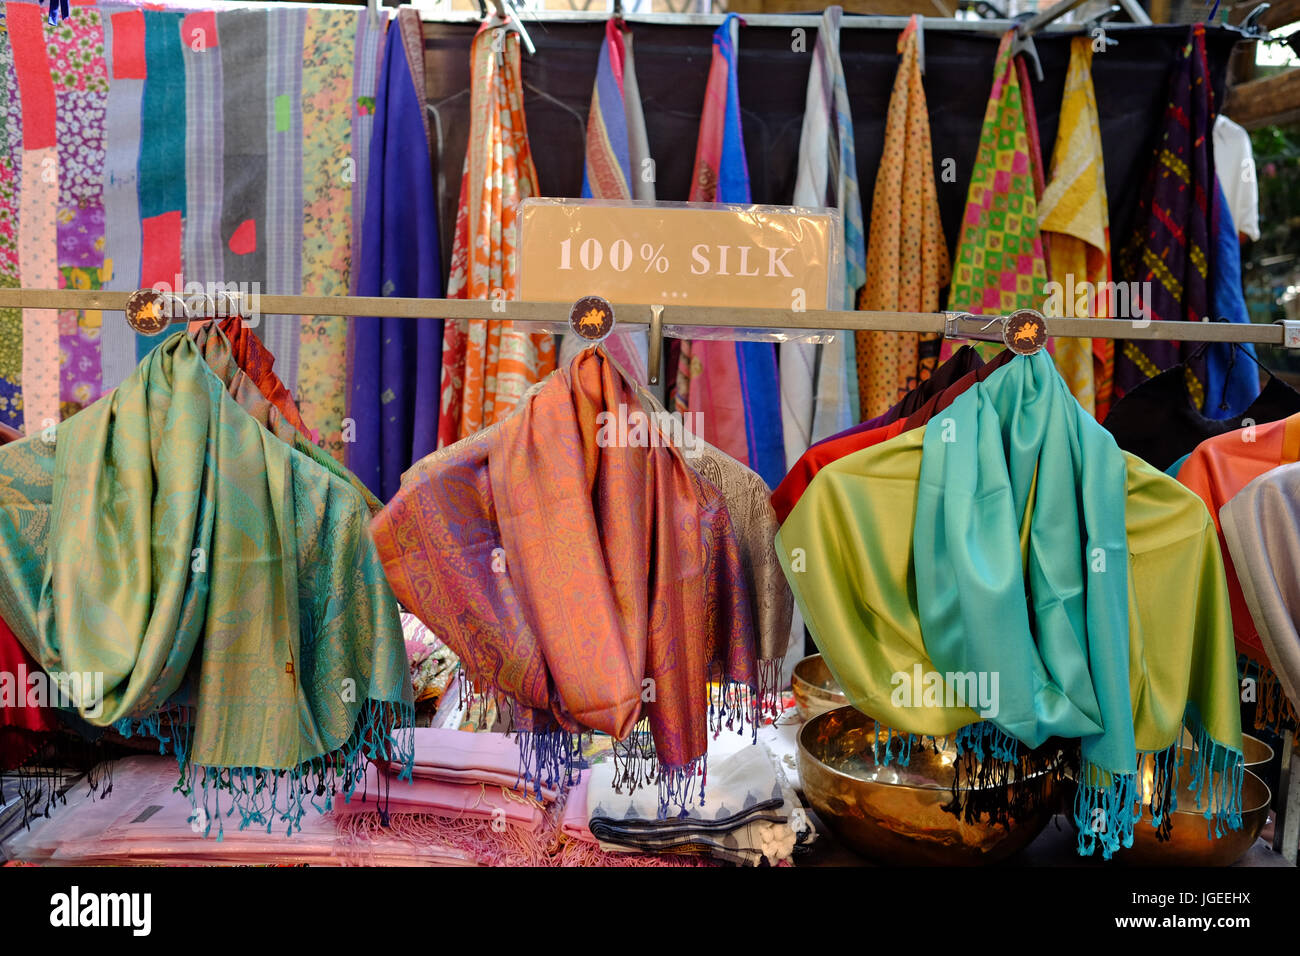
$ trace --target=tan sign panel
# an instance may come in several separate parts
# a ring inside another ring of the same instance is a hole
[[[830,308],[831,277],[839,275],[838,217],[835,211],[780,207],[528,199],[521,204],[519,215],[520,299],[524,301],[572,301],[587,295],[597,295],[616,303],[782,308],[804,311]]]

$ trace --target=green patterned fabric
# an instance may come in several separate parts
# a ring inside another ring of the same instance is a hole
[[[398,723],[410,724],[412,696],[398,611],[368,530],[369,508],[352,484],[276,437],[236,399],[242,376],[219,332],[202,347],[181,331],[158,345],[120,387],[56,428],[0,448],[0,614],[46,671],[103,673],[103,701],[80,701],[79,711],[91,724],[154,735],[179,756],[183,790],[215,797],[218,823],[223,789],[246,824],[287,820],[292,831],[312,795],[332,793],[335,774],[350,791],[366,758],[411,761],[409,736],[402,735],[395,753],[388,732]]]

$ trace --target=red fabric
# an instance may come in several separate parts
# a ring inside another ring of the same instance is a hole
[[[25,707],[26,687],[25,675],[43,672],[6,623],[0,618],[0,674],[9,675],[14,680],[16,693],[23,699],[14,701],[24,706],[0,706],[0,771],[9,771],[19,766],[35,753],[42,743],[44,735],[56,732],[59,725],[56,717],[49,707]],[[6,426],[0,425],[0,445],[22,438],[21,434]]]
[[[38,5],[29,3],[9,3],[7,7],[7,18],[22,114],[23,148],[31,150],[56,146],[55,108],[55,93],[43,30],[42,10]]]
[[[142,10],[132,10],[113,14],[110,18],[113,40],[112,67],[114,79],[147,79],[147,71],[145,49],[145,23]],[[24,124],[26,118],[24,109]]]
[[[231,252],[237,255],[245,255],[257,250],[257,241],[256,220],[248,219],[238,225],[231,236],[228,244]]]
[[[810,448],[800,458],[772,494],[771,500],[779,521],[783,523],[813,479],[822,468],[847,455],[871,447],[905,432],[925,425],[933,416],[945,409],[958,397],[977,382],[982,381],[1015,357],[1013,353],[1005,350],[989,362],[968,373],[931,398],[905,419],[899,419],[875,429],[847,433],[841,437],[829,439]]]
[[[1219,532],[1221,552],[1225,568],[1238,650],[1261,662],[1268,661],[1246,601],[1219,523],[1219,509],[1251,481],[1282,464],[1292,463],[1300,459],[1300,414],[1280,421],[1229,432],[1201,442],[1180,468],[1177,479],[1203,499]]]
[[[245,325],[239,316],[231,316],[222,321],[220,328],[230,342],[234,361],[248,376],[267,400],[278,409],[285,419],[309,441],[314,441],[313,434],[304,421],[291,394],[273,370],[275,357]]]
[[[219,45],[214,11],[198,11],[185,16],[182,22],[182,39],[184,44],[191,49],[213,49]]]
[[[145,288],[162,288],[168,291],[179,291],[183,289],[181,252],[182,246],[182,216],[178,210],[142,219],[142,234],[141,285]]]

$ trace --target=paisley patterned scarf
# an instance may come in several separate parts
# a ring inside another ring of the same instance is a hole
[[[684,807],[703,778],[711,675],[752,691],[757,685],[754,630],[740,551],[723,495],[689,467],[679,450],[649,440],[612,440],[607,430],[620,412],[638,408],[638,393],[602,352],[590,348],[532,390],[512,415],[496,427],[433,454],[411,468],[399,493],[371,525],[385,569],[399,599],[454,650],[477,687],[490,687],[512,703],[514,727],[522,733],[523,774],[537,787],[562,784],[576,757],[575,734],[594,729],[624,740],[647,717],[658,761],[659,808]]]
[[[246,823],[299,825],[307,803],[328,808],[336,775],[350,791],[366,758],[410,760],[409,740],[394,750],[386,738],[394,723],[411,723],[412,699],[398,612],[367,531],[368,513],[361,496],[345,481],[273,436],[228,391],[240,376],[223,335],[213,328],[205,346],[178,332],[164,341],[119,388],[59,426],[53,444],[39,434],[0,448],[0,613],[26,649],[49,672],[103,674],[103,697],[79,702],[78,710],[90,724],[155,737],[179,758],[183,791],[204,794],[201,820],[221,822],[221,793]]]

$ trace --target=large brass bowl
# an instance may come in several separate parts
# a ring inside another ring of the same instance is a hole
[[[1227,830],[1217,838],[1211,838],[1212,822],[1204,817],[1204,802],[1197,808],[1195,793],[1186,788],[1186,770],[1177,794],[1178,808],[1174,813],[1169,841],[1161,842],[1151,823],[1149,811],[1135,827],[1133,847],[1116,853],[1115,859],[1137,866],[1194,866],[1215,867],[1228,866],[1242,857],[1257,840],[1266,822],[1271,796],[1269,788],[1259,776],[1249,770],[1245,771],[1242,801],[1242,827],[1235,831]],[[1183,749],[1184,768],[1192,751]],[[1212,792],[1212,787],[1206,784],[1204,793]]]
[[[1261,739],[1243,732],[1243,746],[1244,764],[1246,768],[1267,764],[1273,759],[1274,751],[1272,747]],[[1190,733],[1185,730],[1182,737],[1182,745],[1185,749],[1193,746],[1193,739]]]
[[[815,654],[804,658],[796,664],[792,674],[791,684],[798,712],[805,722],[820,714],[848,704],[847,698],[832,674],[822,655]]]
[[[875,722],[852,707],[842,707],[812,718],[799,732],[798,769],[806,797],[818,815],[846,845],[877,863],[897,865],[980,865],[998,862],[1025,847],[1041,832],[1055,810],[1051,790],[1035,815],[1006,824],[968,823],[941,808],[951,802],[954,771],[951,765],[955,753],[913,749],[908,767],[876,765],[873,754]]]

